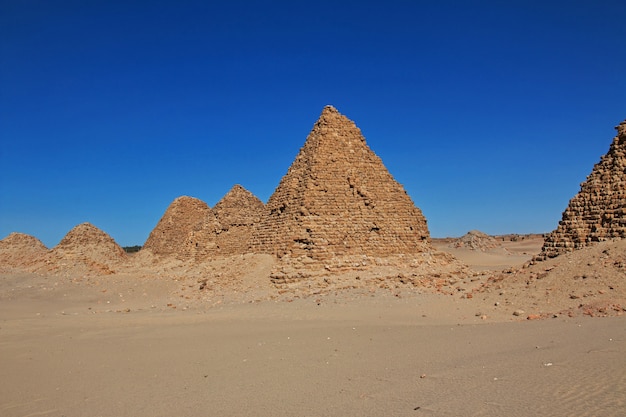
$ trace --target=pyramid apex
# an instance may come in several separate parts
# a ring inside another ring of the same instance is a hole
[[[316,122],[311,133],[317,132],[320,133],[319,128],[343,131],[353,130],[355,135],[362,137],[362,134],[354,122],[344,115],[339,112],[336,108],[331,105],[325,105],[320,116]]]
[[[331,105],[326,105],[323,109],[319,119],[324,120],[335,119],[344,117],[336,108]]]
[[[188,195],[183,195],[174,199],[171,204],[179,204],[191,202],[197,202],[204,203],[203,201],[195,197],[187,196]]]
[[[240,184],[234,184],[224,197],[226,196],[237,195],[252,195],[252,193]]]
[[[235,184],[222,198],[215,206],[216,210],[219,206],[223,206],[225,202],[229,204],[229,200],[238,199],[248,199],[257,200],[260,202],[256,196],[240,184]]]
[[[65,236],[65,238],[71,237],[75,235],[78,235],[86,233],[94,233],[98,235],[106,235],[106,233],[97,227],[92,224],[88,222],[84,222],[79,224],[71,229]]]

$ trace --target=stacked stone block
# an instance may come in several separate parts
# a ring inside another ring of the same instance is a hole
[[[0,271],[3,268],[10,268],[26,266],[45,255],[48,251],[47,247],[37,238],[26,234],[13,232],[9,235],[0,241]]]
[[[333,257],[352,255],[386,256],[398,254],[409,254],[423,252],[429,245],[429,234],[425,218],[402,187],[387,170],[378,156],[368,147],[360,130],[354,123],[331,106],[326,106],[314,126],[300,152],[266,205],[267,214],[256,227],[249,246],[253,252],[268,253],[281,257],[307,257],[322,261]]]
[[[148,250],[157,255],[187,260],[206,256],[214,249],[218,225],[213,212],[206,203],[196,198],[185,196],[181,196],[173,201],[147,239],[142,250]]]
[[[594,167],[591,173],[581,185],[579,193],[572,199],[564,212],[557,228],[547,236],[541,253],[537,259],[552,258],[562,253],[580,248],[596,242],[614,239],[621,239],[626,237],[626,120],[616,127],[618,133],[611,144],[609,150]]]
[[[111,236],[90,223],[82,223],[70,230],[59,243],[44,256],[44,265],[41,270],[50,270],[77,269],[103,274],[113,273],[117,267],[126,262],[128,258],[125,252],[115,241]]]
[[[264,214],[264,205],[259,199],[240,185],[235,185],[212,209],[204,202],[196,198],[184,196],[178,198],[172,202],[161,219],[148,238],[142,250],[146,250],[160,256],[170,257],[187,261],[192,260],[199,261],[206,260],[219,256],[231,256],[249,252],[249,243],[252,229]]]
[[[261,219],[265,214],[265,206],[257,197],[240,185],[235,185],[213,208],[219,227],[217,231],[215,253],[222,255],[233,255],[247,253],[249,250],[249,244],[253,228]]]

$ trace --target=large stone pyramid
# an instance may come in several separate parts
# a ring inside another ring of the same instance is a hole
[[[387,170],[378,156],[368,147],[360,130],[354,123],[331,106],[326,106],[293,163],[266,205],[268,213],[255,230],[251,243],[252,250],[282,256],[298,257],[303,256],[318,260],[347,255],[387,256],[398,254],[409,254],[421,252],[428,246],[429,234],[425,218],[402,187]]]
[[[149,251],[156,255],[186,260],[200,258],[206,256],[210,251],[214,250],[216,233],[219,228],[213,212],[206,203],[196,198],[186,196],[182,196],[177,198],[171,203],[158,223],[151,233],[143,246],[142,251]]]
[[[223,255],[230,255],[243,254],[248,252],[250,238],[254,227],[261,219],[265,213],[265,205],[257,197],[240,185],[235,185],[213,208],[219,227],[216,239],[216,253]]]
[[[557,228],[547,236],[541,253],[538,258],[554,257],[562,253],[583,247],[595,242],[616,238],[626,238],[626,120],[616,127],[618,133],[610,146],[609,150],[594,167],[591,173],[581,185],[581,189],[575,197],[571,199],[568,206],[564,212]]]

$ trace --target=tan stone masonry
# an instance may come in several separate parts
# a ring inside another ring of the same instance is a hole
[[[215,245],[216,232],[218,227],[213,211],[206,203],[196,198],[185,196],[181,196],[173,201],[147,239],[142,250],[147,250],[156,255],[173,257],[187,260],[199,256],[208,255]]]
[[[557,228],[547,236],[541,253],[536,259],[542,259],[554,257],[562,253],[581,248],[595,242],[626,237],[626,120],[616,127],[618,134],[613,140],[608,151],[594,167],[586,181],[582,183],[579,193],[571,199],[568,206],[564,212]]]
[[[268,253],[281,257],[287,255],[292,258],[304,256],[317,260],[350,255],[387,256],[397,254],[409,254],[422,252],[428,245],[429,234],[425,218],[402,187],[387,170],[378,156],[368,147],[360,130],[355,124],[331,106],[326,106],[314,126],[300,152],[266,205],[269,214],[258,224],[251,241],[251,251],[259,253]]]
[[[257,197],[240,185],[236,185],[215,205],[213,210],[219,224],[216,240],[216,249],[214,253],[227,256],[245,253],[249,251],[249,243],[253,228],[261,219],[265,213],[265,206]]]

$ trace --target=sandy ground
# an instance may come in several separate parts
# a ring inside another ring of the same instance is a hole
[[[450,253],[474,269],[479,271],[486,270],[501,270],[513,267],[519,267],[529,260],[533,255],[539,253],[543,244],[543,237],[540,235],[533,235],[514,241],[498,239],[498,243],[502,246],[489,250],[469,250],[462,248],[456,248],[450,244],[450,239],[443,239],[435,240],[433,243],[436,248]]]
[[[265,298],[253,293],[228,297],[215,292],[194,298],[198,283],[147,276],[64,277],[24,273],[0,274],[0,416],[293,416],[626,416],[626,316],[598,317],[558,315],[541,321],[510,314],[517,306],[493,305],[500,292],[478,292],[490,287],[486,277],[471,283],[476,290],[470,299],[459,292],[447,295],[408,289],[344,290],[317,296]],[[537,242],[513,242],[489,252],[459,250],[453,253],[477,272],[502,270],[525,263],[537,252]],[[559,268],[549,263],[539,268]]]

